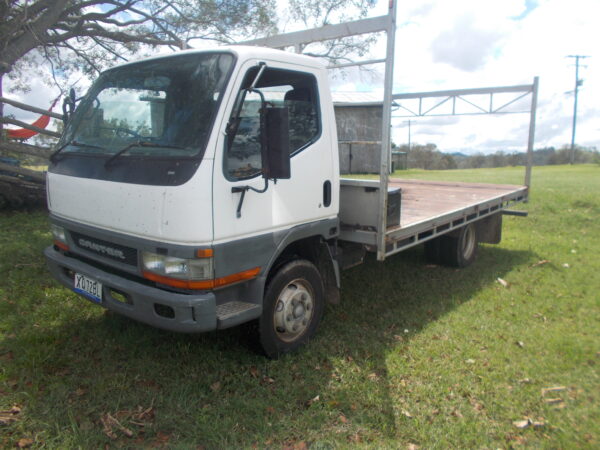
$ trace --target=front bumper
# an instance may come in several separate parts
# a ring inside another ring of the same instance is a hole
[[[115,312],[158,328],[179,332],[188,333],[211,331],[217,329],[216,299],[212,292],[188,295],[163,290],[130,280],[99,269],[75,258],[66,256],[50,246],[44,251],[49,269],[55,278],[68,288],[73,289],[74,280],[72,272],[76,272],[97,280],[102,284],[102,301],[100,305]],[[126,302],[121,301],[117,298],[116,293],[120,294],[126,298]]]

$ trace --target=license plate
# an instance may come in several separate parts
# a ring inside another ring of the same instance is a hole
[[[89,299],[97,303],[102,303],[102,284],[98,281],[81,274],[76,273],[74,277],[74,291],[79,293],[85,296]]]

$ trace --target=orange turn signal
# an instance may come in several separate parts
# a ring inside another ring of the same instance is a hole
[[[196,257],[201,258],[209,258],[213,257],[214,251],[213,253],[213,249],[209,248],[207,249],[198,249],[196,252]]]
[[[216,279],[195,281],[191,280],[183,280],[164,276],[153,273],[154,272],[144,271],[143,274],[144,278],[169,286],[178,288],[194,290],[209,290],[226,286],[237,282],[249,280],[254,278],[260,273],[260,267],[255,268]]]
[[[60,249],[64,251],[68,251],[70,250],[68,245],[63,242],[56,240],[54,240],[54,245]]]

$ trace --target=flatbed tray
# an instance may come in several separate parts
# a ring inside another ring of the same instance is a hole
[[[528,190],[527,186],[474,183],[431,181],[404,179],[389,179],[389,188],[400,188],[402,193],[400,226],[389,227],[386,231],[386,254],[392,254],[421,243],[469,223],[499,212],[513,204],[527,200]],[[375,230],[369,230],[354,226],[341,225],[340,239],[365,244],[376,248],[377,234]],[[367,182],[372,186],[373,180]],[[347,180],[341,180],[343,185]]]

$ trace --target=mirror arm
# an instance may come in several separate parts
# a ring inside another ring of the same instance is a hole
[[[236,217],[239,218],[241,217],[241,211],[246,192],[250,190],[259,193],[265,193],[268,189],[269,180],[265,178],[265,184],[263,189],[257,189],[253,187],[247,185],[243,186],[238,186],[232,187],[231,192],[234,193],[241,193],[240,197],[236,211]]]
[[[253,91],[258,83],[263,73],[267,66],[265,62],[259,62],[258,66],[259,68],[258,72],[251,85],[249,88],[249,90]]]

